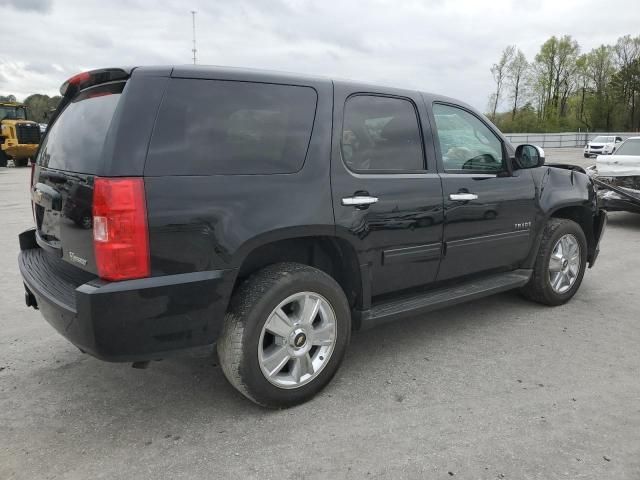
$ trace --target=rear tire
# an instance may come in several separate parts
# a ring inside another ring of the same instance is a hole
[[[238,289],[232,297],[217,348],[222,369],[229,382],[243,395],[259,405],[271,408],[285,408],[305,402],[322,390],[336,373],[343,359],[351,335],[351,318],[349,304],[343,291],[335,280],[320,270],[298,263],[279,263],[267,267],[251,275]]]
[[[524,296],[539,303],[554,306],[564,304],[574,296],[581,284],[587,264],[587,245],[586,238],[582,229],[575,221],[565,219],[551,218],[547,224],[542,238],[532,276],[527,285],[520,290]]]
[[[26,167],[28,164],[29,160],[28,158],[16,159],[14,158],[13,162],[15,167]]]
[[[8,156],[6,155],[5,151],[0,149],[0,167],[7,167],[8,160]]]

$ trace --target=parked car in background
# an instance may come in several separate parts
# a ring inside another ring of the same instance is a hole
[[[619,136],[598,136],[588,142],[584,149],[584,157],[588,158],[592,156],[596,156],[602,154],[609,155],[613,153],[618,145],[624,140]]]
[[[618,188],[619,191],[608,189],[603,184],[598,192],[599,202],[602,207],[610,211],[627,211],[640,213],[640,136],[629,138],[618,146],[615,152],[611,155],[598,155],[596,165],[587,169],[588,173],[607,185]]]

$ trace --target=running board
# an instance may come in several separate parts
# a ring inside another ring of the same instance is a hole
[[[400,299],[395,299],[382,303],[373,305],[370,309],[362,312],[360,318],[362,331],[380,324],[399,319],[403,317],[412,316],[434,310],[477,299],[527,285],[533,271],[526,268],[505,273],[496,274],[459,284],[451,287],[443,288]]]

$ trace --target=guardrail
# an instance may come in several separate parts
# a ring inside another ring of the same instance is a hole
[[[640,136],[640,133],[634,132],[607,132],[603,133],[573,132],[566,132],[564,133],[512,133],[504,134],[507,139],[515,146],[522,144],[534,144],[545,148],[584,147],[588,141],[600,135],[611,136],[619,136],[625,139],[631,136]]]

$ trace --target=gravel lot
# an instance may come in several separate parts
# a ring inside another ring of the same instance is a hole
[[[328,388],[310,403],[285,411],[265,411],[248,402],[231,388],[212,359],[185,358],[155,362],[146,370],[136,370],[125,364],[108,364],[84,355],[55,332],[35,310],[25,308],[17,264],[17,234],[32,224],[27,189],[29,170],[0,168],[1,268],[0,289],[0,479],[18,479],[301,478],[486,479],[640,479],[640,215],[611,213],[598,264],[586,274],[581,290],[569,304],[555,309],[533,304],[510,292],[355,335],[342,369]],[[592,164],[578,150],[547,151],[548,160]]]

